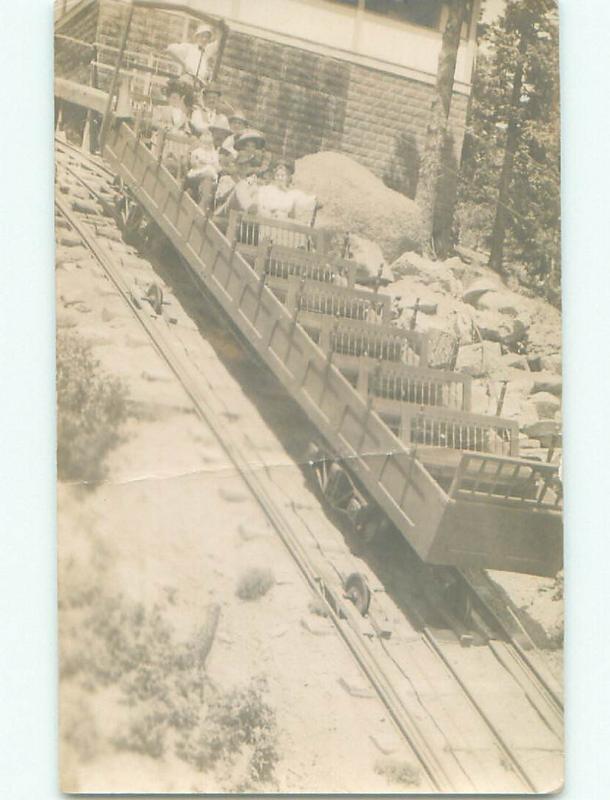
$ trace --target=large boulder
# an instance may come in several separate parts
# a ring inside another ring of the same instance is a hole
[[[524,302],[522,297],[515,293],[507,291],[489,291],[482,294],[476,303],[476,307],[482,310],[494,311],[514,317],[516,317],[523,313]]]
[[[388,266],[381,249],[377,243],[361,236],[355,235],[351,235],[349,244],[350,250],[350,257],[359,264],[356,277],[357,282],[369,282],[379,277],[385,282],[392,282],[393,276]]]
[[[461,346],[459,350],[456,366],[456,370],[469,374],[474,378],[487,377],[498,372],[502,365],[501,358],[502,355],[500,345],[497,343],[486,341],[473,344]]]
[[[481,298],[487,293],[496,291],[499,287],[499,280],[495,277],[483,276],[485,277],[477,277],[474,281],[470,282],[464,291],[462,298],[464,302],[476,307]]]
[[[558,375],[562,375],[562,358],[560,353],[552,353],[548,355],[541,356],[539,361],[540,371],[551,373]]]
[[[452,269],[446,262],[438,261],[433,261],[422,256],[415,252],[409,251],[404,253],[390,265],[390,270],[396,279],[410,276],[415,277],[423,284],[434,288],[439,291],[456,297],[460,295],[462,290],[462,284],[455,276]]]
[[[561,405],[560,401],[555,395],[542,391],[537,391],[530,396],[529,400],[535,407],[538,413],[540,419],[554,419],[556,412],[559,411]]]
[[[489,311],[478,311],[475,316],[475,322],[480,332],[482,338],[489,341],[501,343],[509,348],[513,347],[527,339],[528,331],[528,319],[515,318],[499,312]]]
[[[371,171],[346,155],[329,151],[323,151],[303,157],[296,162],[294,185],[308,193],[315,194],[323,206],[317,214],[317,226],[338,227],[375,241],[380,245],[386,260],[392,261],[407,249],[419,246],[422,228],[419,210],[415,202],[404,195],[389,188]]]
[[[552,372],[538,372],[534,374],[535,379],[534,384],[534,391],[537,392],[549,393],[556,396],[561,397],[562,393],[562,377]]]

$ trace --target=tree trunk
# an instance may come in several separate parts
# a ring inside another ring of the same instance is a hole
[[[519,44],[520,57],[515,70],[510,104],[511,114],[507,128],[504,156],[499,184],[495,215],[490,248],[489,266],[499,273],[503,273],[503,263],[506,229],[510,215],[509,204],[515,154],[517,150],[521,133],[520,116],[520,102],[523,86],[523,58],[528,45],[522,34]]]
[[[441,227],[451,229],[451,219],[443,221],[439,226],[439,208],[441,199],[446,207],[448,198],[439,198],[439,191],[446,168],[446,162],[452,148],[448,146],[448,120],[451,107],[456,63],[460,41],[462,26],[466,16],[466,0],[450,0],[447,21],[443,35],[441,51],[439,55],[435,92],[432,102],[427,132],[425,152],[422,161],[416,198],[422,212],[424,252],[428,255],[436,255],[436,244],[441,245],[441,249],[446,249],[441,241],[436,239]],[[453,209],[453,203],[449,203],[450,208]],[[437,255],[446,255],[440,251]],[[446,236],[441,238],[448,240]]]

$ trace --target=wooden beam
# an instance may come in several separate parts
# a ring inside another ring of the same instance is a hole
[[[54,96],[59,99],[103,114],[106,108],[108,97],[108,93],[90,86],[75,82],[67,79],[56,77],[54,81]]]

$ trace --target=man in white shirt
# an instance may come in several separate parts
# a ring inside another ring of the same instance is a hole
[[[212,78],[213,68],[218,49],[218,41],[211,26],[204,24],[200,24],[195,32],[194,43],[183,42],[168,45],[167,51],[179,63],[183,70],[181,78],[197,83],[205,84]]]
[[[197,135],[204,130],[226,121],[226,117],[219,112],[219,106],[221,95],[221,90],[217,85],[210,83],[205,88],[202,93],[202,102],[194,106],[190,121],[191,126]]]

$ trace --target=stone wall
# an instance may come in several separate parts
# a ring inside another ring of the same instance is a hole
[[[97,17],[96,4],[84,5],[82,12],[74,14],[66,24],[60,24],[54,38],[55,74],[59,77],[68,78],[75,81],[89,84],[91,73],[90,65],[94,52],[92,47],[79,42],[92,43],[96,40]]]
[[[321,150],[336,150],[348,154],[386,180],[390,186],[414,195],[418,165],[425,138],[427,119],[433,88],[428,84],[372,68],[270,41],[233,30],[229,35],[219,76],[226,100],[245,111],[252,123],[265,131],[273,153],[295,158]],[[129,43],[129,50],[152,47],[161,51],[172,41],[182,40],[186,30],[184,18],[179,15],[137,9],[134,15]],[[118,0],[100,0],[96,29],[97,40],[118,42],[127,6]],[[456,160],[461,151],[468,98],[454,93],[451,118]]]

